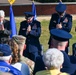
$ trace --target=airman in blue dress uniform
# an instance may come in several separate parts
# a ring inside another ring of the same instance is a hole
[[[66,8],[67,8],[65,4],[59,3],[56,7],[55,9],[57,13],[52,14],[52,16],[50,20],[49,27],[49,32],[51,29],[55,29],[55,28],[64,30],[68,32],[69,33],[71,31],[72,27],[72,16],[71,15],[66,13]],[[69,44],[69,42],[67,47],[68,49]],[[66,49],[67,54],[68,52],[68,50]],[[51,36],[50,39],[51,41]],[[50,41],[49,44],[50,46]]]
[[[37,56],[41,55],[41,46],[39,40],[39,38],[41,34],[41,23],[39,21],[35,20],[34,19],[34,14],[31,12],[26,12],[24,13],[25,15],[26,20],[22,21],[20,24],[19,35],[22,35],[26,37],[26,50],[24,50],[23,55],[29,58],[34,61],[35,61]]]
[[[71,75],[76,75],[75,72],[76,71],[76,63],[73,64],[72,61],[74,61],[74,57],[71,57],[71,59],[70,59],[69,55],[65,52],[65,48],[68,41],[68,39],[71,39],[72,38],[72,35],[69,33],[63,30],[60,29],[52,29],[50,32],[51,34],[52,39],[54,39],[52,47],[57,48],[63,53],[64,56],[64,61],[61,69],[61,72],[65,72],[71,74]],[[59,45],[61,42],[64,43],[65,45]],[[65,44],[64,42],[66,42]],[[55,42],[57,42],[55,43]],[[57,44],[56,43],[57,43]],[[56,45],[55,45],[56,44]]]

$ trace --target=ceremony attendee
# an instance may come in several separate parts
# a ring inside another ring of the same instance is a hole
[[[35,74],[38,75],[70,75],[68,74],[60,71],[60,70],[63,66],[62,65],[64,61],[64,57],[62,52],[59,50],[55,48],[51,48],[47,50],[46,51],[43,56],[43,60],[46,67],[46,70],[40,71]]]
[[[1,34],[0,39],[0,44],[7,44],[10,39],[9,35],[10,37],[10,33],[5,30],[0,30],[0,36]]]
[[[52,41],[51,48],[50,49],[52,48],[56,48],[62,52],[64,57],[64,61],[62,65],[64,67],[61,68],[61,72],[65,72],[71,74],[71,75],[75,75],[76,68],[76,64],[72,64],[69,57],[65,51],[66,46],[68,42],[69,41],[67,40],[72,38],[72,35],[69,33],[61,29],[53,29],[49,32],[51,33]],[[43,61],[41,58],[38,58],[37,63],[36,61],[35,68],[34,75],[37,73],[35,72],[41,71],[46,69]],[[51,42],[51,41],[50,40],[50,42]],[[73,58],[72,59],[73,61]],[[41,64],[43,65],[40,65]]]
[[[61,29],[67,31],[69,33],[71,31],[72,27],[72,16],[70,14],[66,13],[67,6],[61,2],[57,5],[56,4],[55,11],[56,9],[56,13],[53,13],[51,19],[50,20],[49,27],[49,31],[52,29]],[[68,55],[69,47],[69,41],[68,39],[68,43],[66,47],[66,50],[65,50]],[[49,43],[48,43],[50,46],[48,47],[50,47],[52,46],[49,44],[51,44],[50,39],[51,41],[51,34],[50,36]]]
[[[54,48],[56,48],[62,52],[64,56],[64,61],[62,66],[63,66],[61,70],[61,72],[66,72],[70,74],[73,74],[75,72],[76,68],[76,64],[72,64],[69,57],[65,51],[66,45],[67,47],[68,39],[71,39],[72,37],[73,36],[69,33],[63,30],[59,29],[53,29],[50,31],[52,39],[52,43],[51,47]]]
[[[39,38],[41,34],[41,23],[39,21],[35,20],[34,19],[34,14],[31,12],[26,12],[24,13],[25,15],[25,19],[27,20],[22,21],[20,24],[19,35],[24,35],[22,36],[26,37],[26,50],[24,50],[23,54],[26,58],[27,57],[35,62],[36,60],[36,56],[37,58],[40,54],[41,56],[41,46],[39,40]]]
[[[13,58],[12,63],[15,68],[19,69],[22,73],[22,75],[32,75],[33,70],[34,66],[34,62],[26,57],[23,56],[23,52],[25,48],[26,48],[25,43],[26,38],[24,36],[20,35],[16,35],[14,36],[13,36],[9,42],[10,47],[11,46],[13,54]],[[28,69],[28,67],[29,67],[29,68]],[[30,70],[30,71],[29,72],[29,70]]]
[[[6,30],[6,32],[11,33],[10,21],[6,19],[5,18],[5,14],[4,10],[0,10],[0,30]]]
[[[5,44],[0,44],[0,71],[4,72],[8,72],[13,74],[14,75],[22,75],[22,73],[17,69],[10,65],[12,60],[12,51],[9,45]]]

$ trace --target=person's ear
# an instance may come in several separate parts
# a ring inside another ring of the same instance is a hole
[[[12,61],[12,55],[9,60],[10,65]]]
[[[27,49],[26,48],[26,44],[24,44],[24,46],[23,50]]]
[[[61,64],[60,69],[63,68]]]
[[[67,40],[65,48],[66,46],[67,48],[68,42]]]

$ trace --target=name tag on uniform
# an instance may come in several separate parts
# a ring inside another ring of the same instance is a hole
[[[21,29],[24,30],[26,30],[26,28]]]
[[[56,23],[55,19],[53,22]]]

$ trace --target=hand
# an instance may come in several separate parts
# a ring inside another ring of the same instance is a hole
[[[61,29],[62,28],[62,24],[60,23],[61,24],[57,24],[56,27],[57,29]]]
[[[31,30],[31,26],[29,25],[27,29],[27,32],[30,32]]]
[[[27,34],[31,31],[31,27],[30,24],[27,28],[27,30],[26,34]]]

